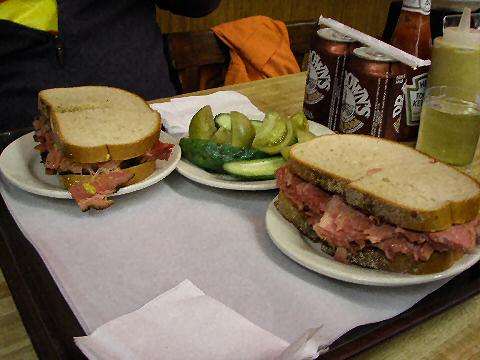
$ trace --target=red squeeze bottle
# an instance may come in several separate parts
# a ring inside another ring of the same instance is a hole
[[[431,59],[432,43],[430,24],[430,16],[431,0],[404,0],[401,12],[393,34],[389,44],[422,59]],[[420,114],[427,83],[428,67],[420,67],[415,70],[405,65],[406,81],[403,91],[404,93],[404,102],[403,106],[399,140],[404,141],[411,141],[416,139],[420,120]]]

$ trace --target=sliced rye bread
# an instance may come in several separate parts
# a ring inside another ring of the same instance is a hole
[[[159,137],[161,128],[160,114],[152,111],[143,112],[105,108],[59,113],[51,111],[51,122],[52,128],[61,144],[63,153],[67,158],[80,163],[94,163],[112,160],[124,160],[140,156],[150,149]]]
[[[342,195],[347,203],[367,213],[378,217],[392,224],[411,230],[432,232],[444,230],[455,224],[460,224],[474,219],[478,214],[480,207],[480,183],[454,168],[437,161],[405,145],[395,142],[364,135],[325,135],[304,143],[295,144],[290,151],[289,167],[292,171],[305,180],[315,184],[328,191]]]
[[[372,247],[366,247],[356,252],[348,254],[347,259],[349,263],[363,267],[379,270],[394,272],[416,274],[426,274],[444,271],[453,265],[453,263],[463,256],[462,252],[455,251],[439,252],[435,251],[428,261],[416,261],[412,258],[402,254],[396,256],[392,261],[387,258],[382,250]],[[309,223],[305,214],[297,209],[295,205],[280,191],[278,198],[275,202],[276,208],[285,219],[290,222],[305,236],[313,242],[318,244],[314,248],[319,248],[325,253],[331,256],[335,254],[336,249],[328,244],[328,242],[318,236]]]
[[[39,113],[49,118],[51,110],[58,113],[69,112],[73,112],[87,109],[106,108],[144,112],[152,112],[150,108],[141,97],[125,90],[121,89],[104,86],[83,86],[79,87],[56,88],[41,90],[38,95],[38,103]]]

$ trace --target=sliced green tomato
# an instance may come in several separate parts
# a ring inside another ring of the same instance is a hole
[[[231,131],[223,127],[220,127],[215,133],[210,140],[218,144],[231,144],[232,134],[231,136]]]
[[[239,112],[233,111],[230,113],[231,121],[231,145],[237,147],[244,148],[248,148],[250,147],[255,136],[255,129],[248,118],[243,114]]]
[[[252,180],[269,179],[274,179],[276,170],[286,162],[281,156],[268,158],[255,160],[237,161],[225,163],[223,167],[226,173],[237,176],[243,178]]]
[[[218,129],[222,127],[228,130],[231,130],[231,117],[229,113],[220,113],[215,116],[214,121]]]
[[[297,129],[297,138],[299,143],[305,142],[313,139],[316,138],[316,135],[311,132],[307,130],[303,130]]]
[[[302,110],[302,112],[297,113],[290,117],[290,121],[291,121],[293,125],[295,130],[308,130],[309,128],[308,120]]]
[[[255,146],[253,147],[271,155],[281,153],[282,149],[288,146],[293,144],[296,141],[295,132],[292,125],[291,121],[286,120],[288,121],[283,120],[285,124],[286,128],[286,133],[282,141],[276,144],[268,146]]]
[[[275,112],[267,112],[265,116],[264,120],[262,124],[258,129],[254,140],[252,146],[255,147],[259,147],[272,146],[281,143],[285,138],[287,134],[287,124],[286,117],[279,114]]]
[[[207,140],[211,138],[217,130],[212,113],[211,106],[207,105],[203,107],[193,116],[189,126],[189,137],[193,139],[203,139]]]

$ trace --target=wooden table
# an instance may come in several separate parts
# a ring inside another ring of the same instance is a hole
[[[338,347],[343,346],[342,354],[350,354],[369,347],[380,339],[394,335],[416,323],[431,318],[420,325],[399,335],[360,355],[358,359],[440,359],[460,359],[480,357],[480,344],[478,340],[480,311],[480,296],[473,297],[445,312],[441,312],[451,304],[459,302],[480,291],[479,277],[480,269],[478,265],[471,270],[458,277],[469,286],[460,296],[456,296],[455,284],[451,282],[432,295],[428,297],[408,311],[391,320],[357,329],[339,340]],[[0,200],[0,264],[36,350],[41,359],[59,359],[84,358],[73,344],[72,337],[82,335],[83,331],[58,289],[39,256],[17,227],[3,204]],[[302,109],[305,73],[287,76],[226,87],[221,89],[233,89],[247,96],[263,111],[270,109],[292,114]],[[209,89],[195,94],[207,94],[219,89]],[[443,313],[431,319],[432,313]]]

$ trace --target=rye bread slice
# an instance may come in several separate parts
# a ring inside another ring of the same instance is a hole
[[[416,274],[426,274],[444,271],[452,266],[454,262],[461,258],[464,255],[459,251],[434,252],[428,261],[416,261],[412,258],[402,254],[396,256],[392,261],[387,258],[382,250],[372,247],[366,247],[354,253],[350,252],[347,257],[349,263],[363,267],[379,270],[394,272]],[[285,219],[290,222],[305,236],[313,242],[318,243],[321,250],[328,255],[333,256],[336,249],[330,245],[326,240],[319,237],[308,222],[306,215],[301,211],[280,191],[278,198],[275,203],[276,208]]]
[[[90,109],[73,112],[58,113],[54,112],[50,114],[52,129],[60,141],[63,153],[67,158],[80,163],[94,163],[112,160],[124,160],[143,155],[159,138],[161,126],[160,115],[154,111],[142,112],[104,108],[105,109]]]
[[[411,230],[432,232],[444,230],[455,224],[460,224],[473,220],[478,214],[480,207],[480,183],[454,168],[433,159],[405,145],[391,141],[364,135],[325,135],[304,143],[294,145],[290,152],[289,166],[292,171],[305,180],[315,184],[330,192],[342,195],[347,203],[370,215],[373,215],[390,223]]]

